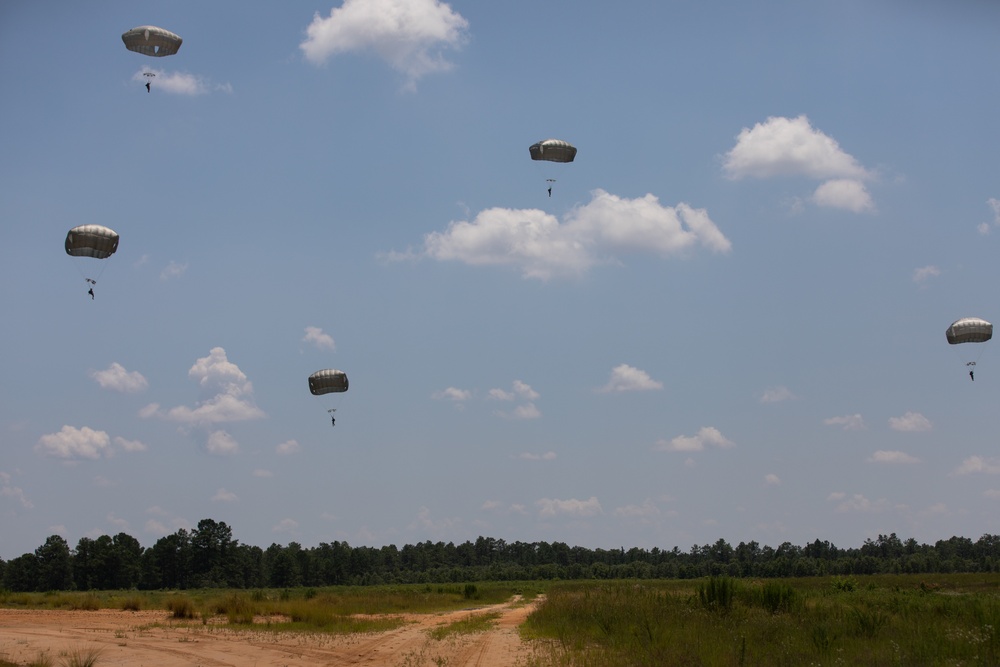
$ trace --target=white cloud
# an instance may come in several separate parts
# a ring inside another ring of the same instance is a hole
[[[132,393],[139,392],[147,388],[148,382],[142,374],[136,371],[129,372],[117,362],[113,362],[107,369],[100,371],[93,371],[89,374],[102,388],[109,389],[125,393]]]
[[[373,52],[393,68],[407,76],[407,88],[413,90],[417,80],[427,74],[449,70],[453,65],[440,53],[447,48],[458,49],[465,42],[468,22],[447,4],[438,0],[344,0],[343,5],[332,9],[328,18],[324,18],[317,12],[306,30],[307,37],[299,46],[308,60],[316,64],[323,64],[333,55],[349,52]]]
[[[21,487],[11,485],[11,477],[8,473],[0,472],[0,497],[14,499],[23,509],[33,509],[33,503],[29,500]]]
[[[526,400],[537,400],[540,396],[531,386],[519,380],[514,380],[513,385],[515,394],[519,397]]]
[[[825,419],[823,423],[830,426],[839,426],[846,430],[861,430],[866,429],[862,416],[857,414],[834,417]]]
[[[794,394],[786,387],[782,386],[778,386],[764,390],[764,391],[760,397],[760,403],[775,403],[793,399],[795,398]]]
[[[805,114],[795,118],[770,117],[763,123],[758,123],[752,128],[743,128],[737,138],[737,143],[725,156],[724,169],[729,177],[735,180],[746,177],[767,178],[778,176],[805,176],[820,180],[835,178],[864,179],[871,177],[869,172],[853,157],[842,150],[836,141],[822,132],[813,128]]]
[[[147,450],[148,446],[142,442],[137,440],[128,440],[119,436],[114,437],[114,442],[121,450],[128,452],[138,452]]]
[[[171,420],[198,425],[239,421],[261,418],[265,414],[253,403],[253,386],[238,366],[227,359],[225,350],[219,346],[211,350],[209,356],[198,359],[189,371],[188,376],[197,380],[205,398],[194,408],[183,406],[174,407],[167,411],[164,417]],[[158,406],[150,405],[141,411],[141,416],[150,416],[160,414]]]
[[[302,449],[296,440],[292,439],[276,445],[276,453],[280,455],[288,455],[296,453]]]
[[[206,443],[206,448],[209,453],[219,455],[232,455],[238,453],[239,449],[239,443],[230,435],[226,431],[218,430],[210,433]]]
[[[299,523],[293,519],[289,518],[284,518],[271,528],[274,532],[283,533],[292,533],[296,532],[299,526]]]
[[[674,207],[665,207],[651,194],[635,199],[624,199],[600,190],[594,190],[590,202],[568,211],[562,224],[552,215],[541,210],[492,208],[482,211],[471,221],[451,222],[446,231],[426,234],[421,255],[440,261],[456,261],[475,266],[513,266],[519,268],[524,278],[546,280],[556,277],[579,277],[597,264],[615,261],[610,254],[615,251],[652,253],[664,257],[681,255],[699,244],[719,253],[729,253],[732,245],[703,211],[681,203]],[[389,253],[387,259],[399,259],[402,255]]]
[[[644,371],[623,363],[612,369],[609,382],[597,390],[602,393],[657,390],[664,388],[662,382],[654,380]]]
[[[558,457],[553,451],[549,451],[541,455],[527,452],[521,453],[518,457],[519,459],[536,461],[537,460],[554,460]]]
[[[265,469],[255,469],[252,473],[253,476],[259,478],[268,478],[273,477],[273,472],[269,470]]]
[[[983,492],[983,496],[992,499],[1000,499],[1000,489],[989,489]]]
[[[921,414],[917,412],[908,411],[903,415],[899,417],[893,417],[888,420],[890,428],[897,431],[906,432],[917,432],[929,430],[932,428],[931,422]]]
[[[616,508],[614,511],[614,515],[627,518],[646,518],[660,515],[661,511],[655,503],[651,499],[647,499],[640,505],[634,505],[632,504]]]
[[[541,517],[553,517],[559,515],[567,515],[583,517],[599,515],[603,513],[601,506],[596,497],[593,496],[586,500],[569,499],[565,500],[543,498],[535,502]]]
[[[232,84],[216,84],[201,76],[185,72],[175,72],[146,67],[133,74],[132,81],[147,82],[146,72],[156,75],[150,79],[151,86],[154,90],[174,94],[194,96],[216,92],[233,93]]]
[[[321,349],[335,350],[335,341],[331,336],[325,333],[320,327],[307,326],[305,329],[305,335],[301,341],[312,344]]]
[[[768,473],[770,474],[765,475],[765,484],[769,486],[777,486],[781,484],[779,476],[773,473]]]
[[[97,460],[102,456],[109,457],[113,453],[110,442],[110,437],[106,432],[94,430],[88,427],[76,428],[65,424],[58,433],[43,435],[36,444],[34,448],[36,452],[46,456],[70,460],[77,459],[86,459]]]
[[[497,400],[510,401],[520,398],[529,401],[538,399],[541,395],[534,390],[531,386],[519,380],[513,380],[513,391],[509,392],[499,388],[490,389],[488,393],[489,398]]]
[[[854,212],[873,210],[874,204],[863,181],[874,179],[874,173],[863,167],[854,157],[843,151],[835,140],[813,127],[805,114],[795,118],[770,117],[763,123],[758,123],[752,128],[743,128],[737,138],[737,143],[724,157],[723,168],[729,178],[737,180],[747,177],[768,178],[783,176],[801,176],[824,181],[812,194],[812,201],[818,205],[845,209]]]
[[[224,488],[221,488],[212,496],[211,500],[217,502],[234,502],[238,500],[238,496],[234,493]]]
[[[541,412],[533,403],[529,402],[518,406],[508,416],[513,419],[522,420],[541,418]]]
[[[932,265],[928,265],[926,266],[915,269],[912,278],[913,282],[921,284],[931,278],[936,277],[941,275],[941,271],[939,267]]]
[[[454,387],[448,387],[447,389],[433,393],[433,398],[439,400],[448,400],[456,402],[462,402],[470,399],[473,393],[469,390],[459,389]]]
[[[836,511],[841,512],[875,512],[884,510],[888,508],[888,502],[884,499],[880,499],[875,501],[871,501],[862,494],[854,494],[849,498],[845,498],[844,494],[840,494],[842,501],[836,506]]]
[[[678,436],[669,441],[661,440],[657,442],[655,449],[670,451],[701,451],[707,446],[714,446],[722,448],[729,448],[735,446],[733,442],[724,437],[716,427],[702,427],[695,436]]]
[[[1000,200],[994,198],[990,198],[986,201],[993,213],[993,226],[1000,226]],[[981,223],[978,227],[979,232],[984,235],[990,232],[991,228],[989,223]]]
[[[902,451],[876,450],[868,460],[869,462],[891,464],[906,464],[919,463],[920,460]]]
[[[833,179],[821,184],[813,193],[812,201],[820,206],[845,209],[855,213],[874,210],[874,203],[866,187],[861,181],[850,179]]]
[[[974,473],[995,474],[1000,474],[1000,458],[986,458],[979,456],[972,456],[965,459],[955,471],[951,475],[961,475]]]
[[[161,282],[181,277],[186,271],[189,265],[179,263],[172,260],[162,271],[160,275]]]

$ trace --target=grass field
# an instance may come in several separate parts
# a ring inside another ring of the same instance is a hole
[[[595,667],[681,665],[731,666],[745,665],[792,666],[815,665],[1000,665],[1000,574],[975,575],[880,576],[839,578],[811,578],[757,581],[725,579],[645,582],[567,582],[550,585],[545,603],[524,623],[523,635],[547,641],[547,650],[538,653],[532,667]]]
[[[57,609],[163,609],[176,619],[286,632],[356,633],[385,631],[401,624],[400,614],[452,611],[508,601],[515,594],[531,600],[544,593],[543,600],[521,628],[522,636],[538,646],[529,667],[599,667],[681,665],[731,666],[872,665],[1000,665],[1000,574],[952,574],[948,575],[890,575],[754,580],[729,579],[533,582],[316,588],[276,590],[216,590],[137,592],[0,593],[0,606]],[[486,629],[496,618],[486,615],[438,628],[441,637]]]

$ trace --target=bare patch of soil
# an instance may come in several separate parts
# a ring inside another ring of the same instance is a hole
[[[170,667],[267,667],[335,665],[363,665],[367,667],[418,667],[446,665],[450,667],[502,667],[524,665],[533,652],[532,645],[521,640],[517,629],[539,601],[523,605],[517,596],[507,603],[439,614],[406,614],[404,625],[388,632],[341,635],[306,632],[280,632],[259,628],[232,629],[222,624],[172,620],[166,611],[127,611],[115,610],[79,611],[0,609],[0,657],[21,665],[46,657],[57,666],[72,652],[100,650],[98,667],[120,665]],[[429,631],[475,615],[493,612],[501,614],[489,631],[467,634],[452,634],[441,640],[432,639]]]

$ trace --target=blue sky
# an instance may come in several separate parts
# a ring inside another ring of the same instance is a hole
[[[492,537],[602,547],[687,547],[717,540],[804,544],[819,537],[847,547],[889,532],[923,541],[1000,532],[1000,358],[993,344],[948,346],[943,332],[958,317],[998,318],[1000,199],[997,163],[1000,7],[984,1],[669,2],[348,0],[338,4],[190,2],[7,2],[0,5],[1,222],[9,245],[0,269],[0,442],[0,558],[32,551],[54,532],[70,540],[126,531],[145,545],[207,517],[227,522],[242,543],[382,545]],[[70,227],[100,223],[120,233],[119,251],[107,261],[68,257],[62,243]],[[121,33],[150,23],[185,39],[177,55],[152,59],[124,49]],[[572,142],[580,151],[571,165],[533,163],[527,146],[548,137]],[[351,380],[346,394],[312,397],[305,379],[323,367],[342,369]],[[82,278],[100,272],[95,300]]]

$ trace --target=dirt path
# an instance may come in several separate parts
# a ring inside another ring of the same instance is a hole
[[[502,667],[524,665],[532,652],[531,645],[521,641],[517,629],[538,602],[523,605],[516,597],[507,603],[448,613],[403,615],[406,625],[388,632],[347,635],[282,632],[176,622],[164,611],[68,611],[0,609],[0,658],[24,665],[45,655],[56,666],[74,651],[101,650],[97,666],[162,667],[270,667],[326,665],[363,665],[367,667]],[[501,614],[490,631],[432,639],[430,630],[476,615],[492,612]]]

